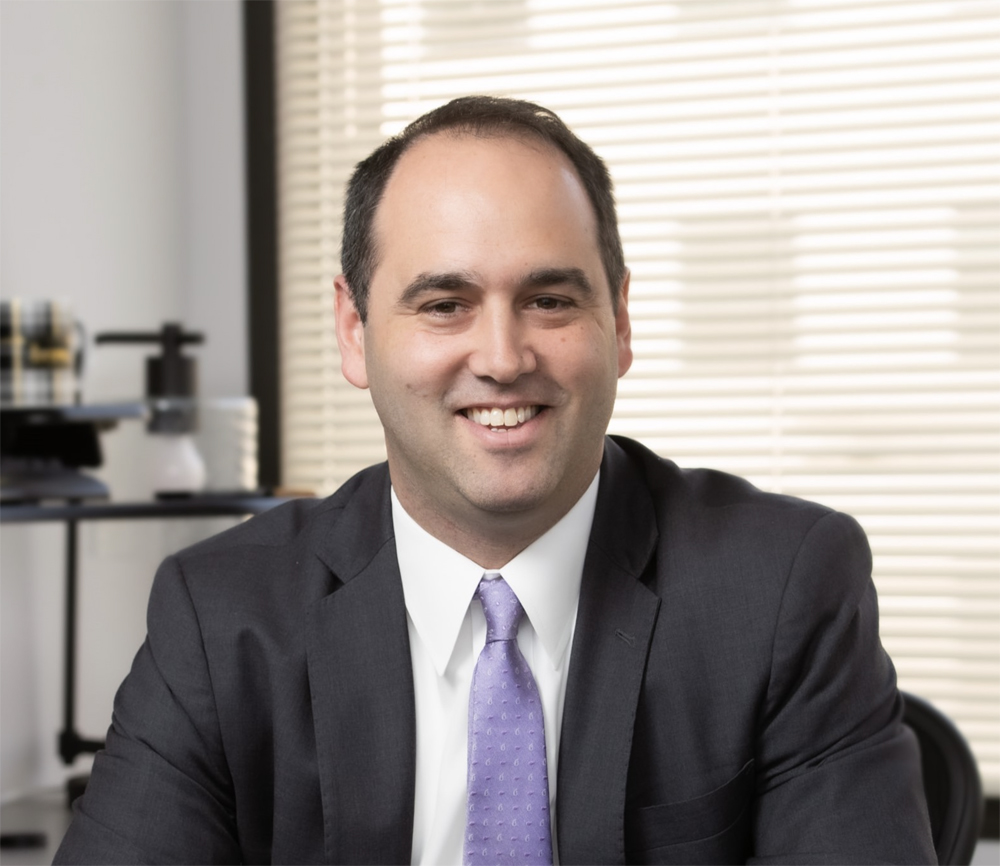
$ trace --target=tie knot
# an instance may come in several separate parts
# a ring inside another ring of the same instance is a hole
[[[516,639],[518,626],[524,611],[516,595],[501,577],[491,579],[481,579],[476,594],[481,601],[487,625],[487,643],[496,641]]]

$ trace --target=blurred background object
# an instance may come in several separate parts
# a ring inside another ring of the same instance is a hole
[[[79,376],[82,365],[82,343],[68,303],[51,300],[25,300],[13,298],[0,301],[0,408],[69,405],[79,402],[80,387]]]

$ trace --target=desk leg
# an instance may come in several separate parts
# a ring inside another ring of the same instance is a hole
[[[85,740],[77,734],[75,727],[76,649],[77,566],[78,520],[67,520],[66,555],[65,615],[64,676],[64,726],[58,737],[59,753],[65,765],[70,765],[80,753],[94,753],[104,747],[104,741]]]

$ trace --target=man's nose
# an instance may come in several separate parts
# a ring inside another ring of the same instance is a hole
[[[472,373],[481,378],[490,378],[501,384],[511,384],[520,376],[535,371],[537,364],[535,352],[531,345],[529,330],[525,323],[519,321],[515,312],[510,310],[484,310],[481,315],[473,334],[474,344],[470,355],[469,366]]]

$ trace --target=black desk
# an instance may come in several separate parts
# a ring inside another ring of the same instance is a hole
[[[133,503],[98,502],[92,503],[70,502],[63,504],[21,504],[0,506],[0,523],[17,523],[47,521],[65,522],[67,530],[66,541],[64,681],[64,723],[58,739],[58,751],[65,764],[70,765],[79,754],[96,752],[104,747],[104,741],[82,738],[75,730],[77,564],[77,525],[82,520],[95,520],[244,516],[258,514],[287,501],[287,498],[250,495],[213,495],[209,493],[190,497]]]

